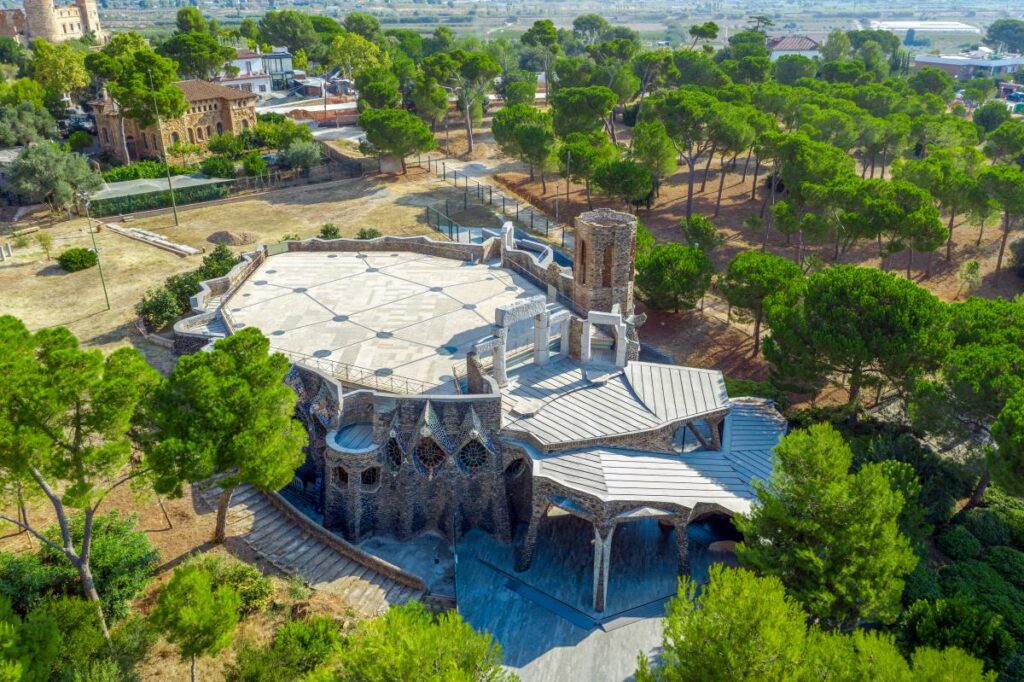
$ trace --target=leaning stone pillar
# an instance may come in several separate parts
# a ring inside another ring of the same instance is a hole
[[[678,517],[674,517],[672,523],[675,528],[676,533],[678,572],[681,575],[688,576],[690,572],[690,568],[688,552],[688,545],[687,524],[685,519]]]
[[[534,363],[538,365],[542,365],[546,364],[549,358],[550,329],[548,313],[544,312],[535,316],[534,321]]]
[[[517,558],[515,569],[518,572],[528,570],[531,564],[540,523],[549,508],[550,504],[545,497],[541,499],[534,499],[532,505],[531,516],[526,533]]]
[[[501,386],[506,385],[508,380],[506,366],[506,359],[508,330],[502,327],[495,330],[499,341],[494,350],[494,360],[493,364],[495,381]]]
[[[594,542],[594,572],[593,605],[594,611],[601,612],[605,610],[607,594],[612,540],[615,528],[614,524],[607,523],[594,526],[595,535]]]
[[[722,444],[720,432],[719,428],[723,420],[722,416],[714,419],[705,420],[709,428],[711,440],[711,450],[721,450]]]

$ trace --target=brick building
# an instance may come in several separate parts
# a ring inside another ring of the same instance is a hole
[[[200,80],[187,80],[174,84],[183,91],[188,108],[181,117],[168,120],[143,128],[131,119],[124,120],[124,141],[121,140],[121,117],[114,102],[108,98],[92,102],[99,143],[102,150],[123,162],[135,161],[144,158],[162,158],[169,147],[179,142],[197,144],[202,148],[213,135],[228,132],[238,135],[256,124],[255,102],[257,98],[256,94]]]
[[[55,6],[52,0],[24,0],[24,9],[12,9],[0,10],[0,36],[10,37],[27,46],[32,40],[43,39],[55,43],[78,38],[91,34],[100,42],[105,42],[106,36],[100,26],[96,0],[74,0],[73,4],[62,6]]]

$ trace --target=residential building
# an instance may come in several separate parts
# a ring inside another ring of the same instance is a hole
[[[237,50],[237,58],[228,62],[223,70],[216,80],[221,85],[256,94],[262,98],[268,96],[273,88],[272,79],[264,65],[263,56],[257,47],[257,50],[243,49]]]
[[[771,52],[770,58],[773,62],[785,55],[801,55],[812,59],[820,56],[819,43],[810,37],[804,36],[785,36],[773,38],[768,41],[767,46]]]
[[[52,43],[81,38],[92,33],[99,42],[105,42],[106,36],[100,25],[96,0],[75,0],[71,5],[55,6],[53,0],[24,0],[22,9],[0,9],[0,36],[13,38],[23,45],[28,46],[33,39],[44,39]]]
[[[262,55],[264,71],[271,76],[273,89],[278,90],[287,89],[295,73],[292,56],[286,47],[274,46],[270,52]]]
[[[179,142],[192,143],[203,147],[213,135],[228,132],[238,135],[256,124],[255,102],[257,95],[203,80],[187,80],[174,84],[183,91],[188,108],[183,115],[175,119],[165,120],[143,128],[134,120],[124,118],[124,138],[121,137],[122,118],[115,103],[108,96],[92,102],[99,143],[102,150],[124,163],[145,158],[162,158],[170,147]]]
[[[1024,55],[999,53],[983,46],[975,50],[953,55],[915,55],[913,68],[915,72],[926,66],[940,69],[956,80],[970,80],[976,77],[1010,79],[1014,74],[1024,70]]]

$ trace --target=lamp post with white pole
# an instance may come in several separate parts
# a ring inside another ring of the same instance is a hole
[[[86,194],[83,192],[79,194],[86,212],[88,230],[91,238],[93,249],[97,256],[97,266],[106,304],[106,308],[109,312],[111,308],[102,268],[102,262],[96,242],[91,220],[91,216],[89,208],[91,203]]]

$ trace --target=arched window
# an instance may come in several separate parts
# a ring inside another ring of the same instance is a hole
[[[488,453],[482,444],[477,441],[471,440],[458,452],[457,461],[461,469],[466,472],[471,474],[483,467],[487,460]]]
[[[380,467],[372,467],[361,472],[360,477],[360,481],[361,489],[365,492],[374,492],[380,487]]]
[[[348,486],[348,479],[349,481],[348,472],[341,466],[336,466],[332,468],[331,481],[336,487],[344,488]]]
[[[397,474],[401,467],[403,458],[401,450],[396,440],[392,438],[388,440],[383,450],[384,460],[386,465],[391,473]]]
[[[202,127],[198,126],[196,129],[196,136],[199,141],[203,141],[204,137],[204,132]]]
[[[221,122],[218,122],[216,126],[217,134],[219,135],[223,133],[223,126]]]
[[[522,474],[525,469],[525,460],[522,458],[518,458],[509,463],[506,467],[504,473],[505,478],[510,480],[515,478]]]
[[[447,457],[445,451],[435,442],[431,439],[423,439],[416,447],[414,451],[414,457],[422,473],[426,474],[428,478],[432,478],[435,472],[442,467]]]
[[[180,135],[176,132],[172,132],[171,136],[172,144],[178,144],[180,141]]]
[[[241,123],[242,130],[248,130],[249,126],[249,125],[248,121],[243,119]]]
[[[212,136],[212,130],[211,126],[207,125],[206,128],[206,134],[207,138],[213,137]]]
[[[195,143],[195,138],[194,133],[192,129],[188,129],[189,142],[193,144]]]

